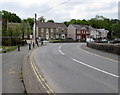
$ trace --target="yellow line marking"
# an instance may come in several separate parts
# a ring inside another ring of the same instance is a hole
[[[47,91],[47,88],[43,85],[43,84],[36,72],[32,62],[31,61],[31,65],[34,72],[38,80],[41,84],[43,87],[47,92],[49,94],[51,92]]]
[[[44,79],[41,75],[37,68],[36,65],[32,62],[32,59],[30,59],[30,62],[33,70],[37,78],[43,87],[45,88],[46,92],[50,95],[50,92],[47,89],[48,88],[53,94],[56,95],[55,93],[52,89],[46,82]],[[32,52],[32,56],[37,51],[38,48],[36,49]],[[45,85],[47,86],[45,87]],[[31,58],[32,58],[33,56]],[[43,84],[43,83],[45,83]],[[44,84],[46,84],[44,85]],[[46,87],[48,87],[46,88]]]
[[[55,94],[53,90],[51,88],[45,81],[43,78],[35,65],[34,63],[34,66],[38,73],[43,82],[44,82],[51,92]]]
[[[76,47],[83,51],[90,54],[103,58],[109,60],[116,62],[118,62],[118,61],[110,58],[99,55],[85,50],[81,48],[79,47],[81,46],[78,46]]]

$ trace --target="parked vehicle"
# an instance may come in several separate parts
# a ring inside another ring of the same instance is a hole
[[[88,38],[87,37],[86,42],[93,42],[96,41],[92,39],[94,38]]]

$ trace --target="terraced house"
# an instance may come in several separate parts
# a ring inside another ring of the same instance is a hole
[[[40,37],[44,39],[44,40],[55,39],[66,39],[67,35],[67,29],[66,25],[62,23],[58,23],[46,22],[37,22],[37,27],[36,25],[37,29],[37,33],[36,33],[38,38],[39,37]]]
[[[82,41],[80,40],[85,40],[85,39],[90,37],[90,30],[91,32],[90,26],[84,25],[70,24],[68,27],[67,34],[68,38],[72,38],[73,40]]]

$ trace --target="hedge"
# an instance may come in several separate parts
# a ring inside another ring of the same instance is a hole
[[[98,43],[93,43],[89,42],[88,44],[87,42],[87,46],[91,48],[103,51],[110,53],[112,53],[120,55],[120,45],[112,44]]]

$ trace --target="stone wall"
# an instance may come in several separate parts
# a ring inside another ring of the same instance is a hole
[[[87,46],[91,48],[92,48],[103,51],[110,53],[112,53],[120,55],[120,45],[116,44],[112,44],[100,43],[87,43]]]

